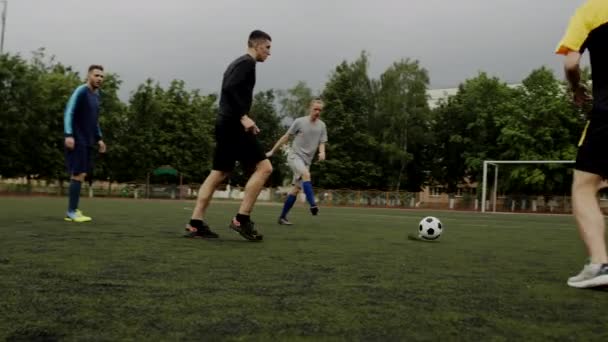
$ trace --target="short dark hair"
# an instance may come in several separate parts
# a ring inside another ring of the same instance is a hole
[[[248,47],[254,47],[254,43],[257,41],[261,40],[265,40],[272,41],[270,35],[260,30],[255,30],[250,33],[248,40]]]
[[[103,66],[94,64],[92,65],[90,65],[88,69],[88,72],[90,72],[94,70],[97,70],[104,71],[104,70]]]

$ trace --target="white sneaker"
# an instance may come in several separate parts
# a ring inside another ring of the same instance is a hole
[[[567,284],[572,287],[577,288],[588,288],[600,286],[608,286],[608,264],[590,264],[585,265],[581,272],[577,275],[569,278]]]

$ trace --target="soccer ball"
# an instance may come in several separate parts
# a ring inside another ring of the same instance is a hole
[[[438,239],[441,235],[443,230],[442,223],[435,217],[430,216],[422,219],[419,224],[419,238],[426,240],[434,240]]]

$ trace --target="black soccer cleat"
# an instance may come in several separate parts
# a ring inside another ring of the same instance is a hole
[[[250,241],[258,242],[263,240],[263,235],[256,231],[254,227],[254,222],[250,221],[246,223],[242,223],[233,218],[229,226],[233,230],[237,232],[244,238]]]
[[[318,214],[319,210],[318,206],[312,206],[314,207],[310,207],[310,211],[313,216],[319,215]]]
[[[185,229],[186,233],[183,237],[190,238],[199,238],[212,239],[219,238],[219,235],[211,230],[209,226],[203,221],[202,228],[198,228],[194,227],[189,224],[187,224]]]

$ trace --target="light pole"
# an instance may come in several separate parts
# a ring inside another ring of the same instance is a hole
[[[3,5],[3,9],[1,17],[1,27],[0,46],[0,54],[4,53],[3,52],[4,42],[4,37],[6,20],[7,6],[8,0],[0,0],[0,1]]]

